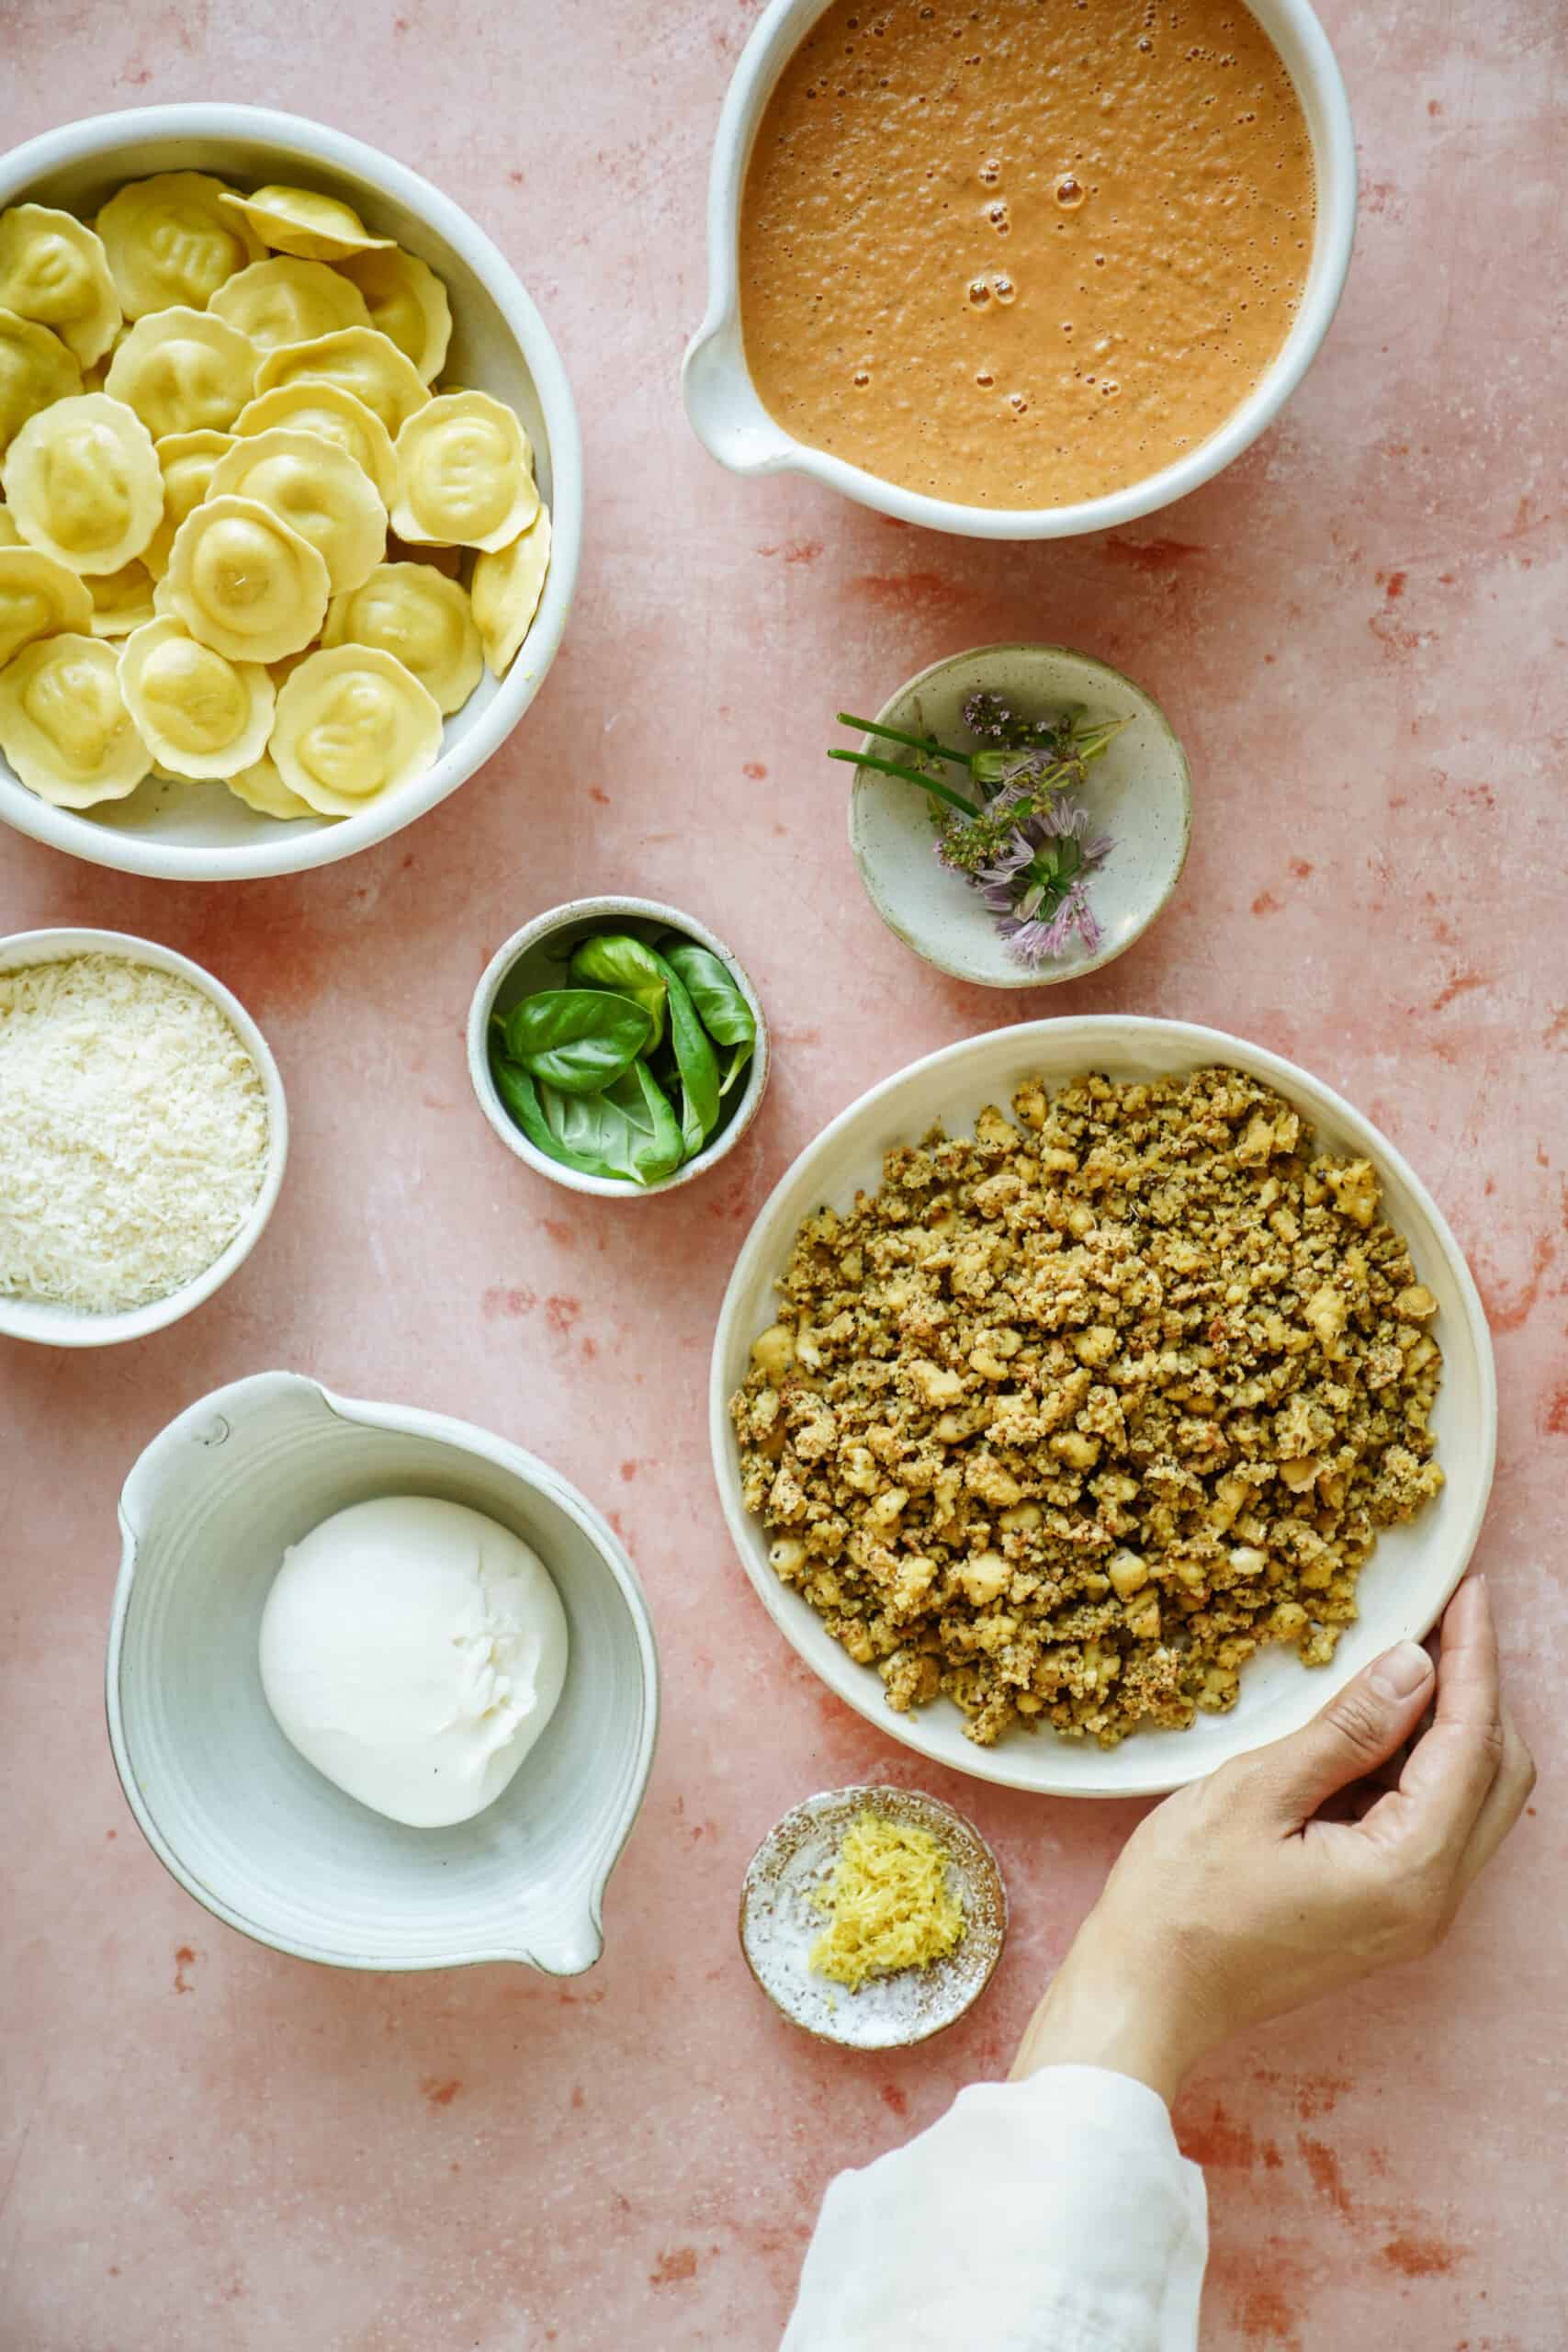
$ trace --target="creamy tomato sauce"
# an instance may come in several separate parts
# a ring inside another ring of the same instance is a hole
[[[744,191],[739,257],[748,367],[766,408],[795,437],[905,486],[971,506],[1068,505],[1142,481],[1213,435],[1257,383],[1289,332],[1309,265],[1315,194],[1307,125],[1281,58],[1240,0],[834,0],[786,65],[760,126]]]

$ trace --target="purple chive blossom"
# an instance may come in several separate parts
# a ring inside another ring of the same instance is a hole
[[[971,756],[970,789],[977,788],[974,819],[942,820],[933,849],[940,863],[970,881],[994,919],[1012,957],[1032,968],[1067,951],[1076,936],[1090,955],[1100,947],[1103,933],[1089,904],[1086,887],[1090,874],[1112,850],[1112,837],[1096,829],[1090,806],[1066,787],[1104,748],[1115,728],[1082,730],[1069,718],[1032,726],[1018,718],[999,696],[976,695],[964,704],[964,722],[984,748]],[[1063,854],[1071,842],[1077,854]]]
[[[976,869],[976,878],[983,888],[1010,882],[1032,860],[1035,846],[1022,831],[1015,830],[1010,840],[998,853],[993,865]]]

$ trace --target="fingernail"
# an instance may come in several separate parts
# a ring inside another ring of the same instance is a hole
[[[1371,1675],[1371,1685],[1390,1701],[1403,1701],[1413,1695],[1432,1676],[1432,1663],[1426,1651],[1415,1642],[1405,1639],[1375,1663]]]

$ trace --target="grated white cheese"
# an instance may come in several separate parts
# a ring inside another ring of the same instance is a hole
[[[268,1150],[268,1118],[261,1075],[231,1024],[209,997],[182,978],[124,957],[94,954],[0,973],[0,1293],[103,1314],[136,1307],[169,1295],[209,1267],[243,1225],[262,1186]]]

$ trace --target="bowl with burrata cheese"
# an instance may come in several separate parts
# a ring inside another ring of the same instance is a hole
[[[490,1431],[415,1408],[354,1401],[293,1372],[264,1372],[195,1402],[153,1440],[131,1470],[119,1501],[123,1550],[107,1661],[110,1746],[128,1801],[153,1851],[187,1892],[230,1927],[290,1955],[340,1967],[400,1971],[509,1961],[568,1977],[601,1956],[604,1887],[642,1803],[656,1736],[660,1681],[653,1633],[634,1566],[602,1515],[548,1465]]]

